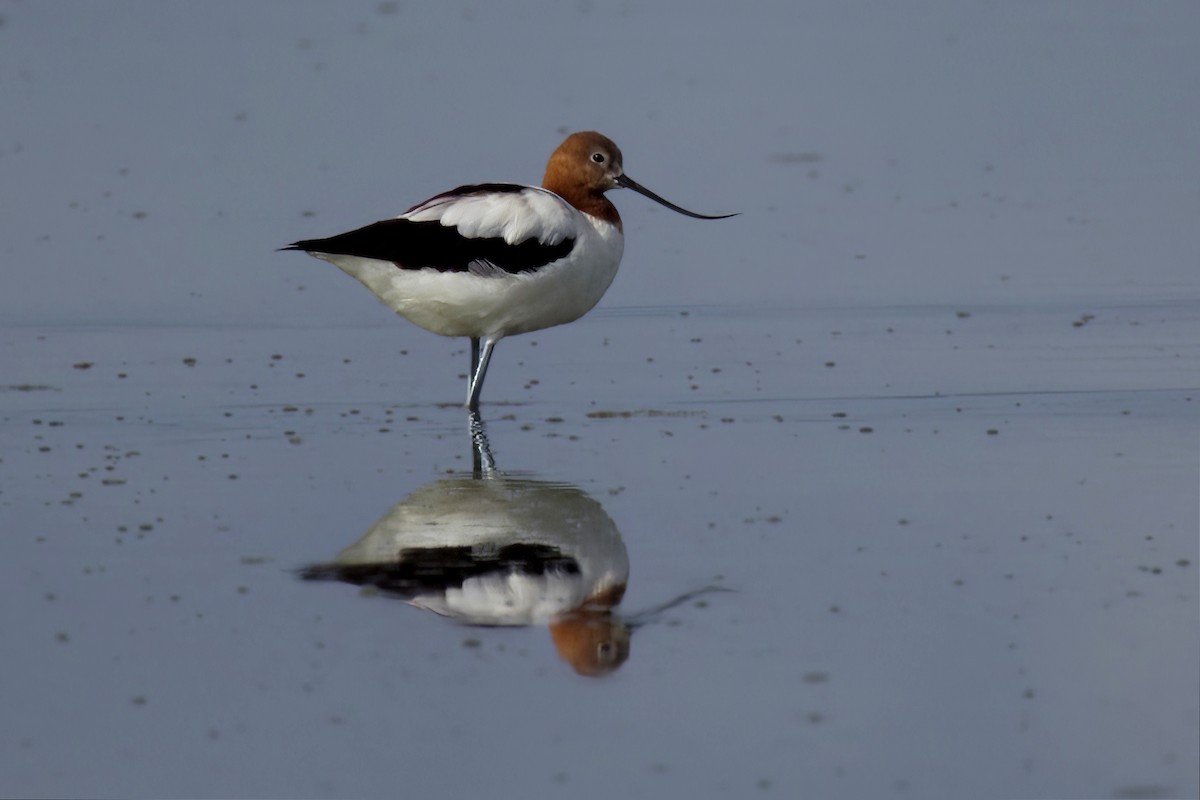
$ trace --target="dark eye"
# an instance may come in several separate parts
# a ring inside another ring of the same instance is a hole
[[[594,163],[600,164],[604,163],[606,160],[605,154],[598,152],[592,154],[591,158]]]

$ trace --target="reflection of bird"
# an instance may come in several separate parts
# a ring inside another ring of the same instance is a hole
[[[582,316],[598,302],[614,278],[623,252],[622,224],[616,209],[603,193],[613,188],[629,188],[679,213],[698,218],[715,219],[734,215],[707,216],[681,209],[624,175],[621,150],[607,138],[593,131],[571,134],[550,157],[541,187],[496,183],[463,186],[418,204],[401,216],[328,238],[299,241],[284,249],[302,250],[330,262],[364,284],[391,309],[420,326],[439,335],[471,337],[472,347],[467,406],[476,411],[493,346],[502,338],[570,322]]]
[[[590,677],[605,676],[626,662],[630,651],[630,626],[605,607],[585,608],[556,617],[549,625],[552,640],[560,657],[574,668],[577,673]]]
[[[594,499],[570,485],[495,476],[488,479],[448,478],[418,489],[392,509],[331,563],[311,565],[300,573],[307,579],[331,579],[373,587],[417,606],[471,625],[505,626],[547,624],[557,651],[580,675],[603,675],[622,665],[629,655],[629,629],[613,611],[623,597],[630,567],[626,549],[613,520]]]

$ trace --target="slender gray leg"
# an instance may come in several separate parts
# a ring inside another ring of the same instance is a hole
[[[477,367],[470,381],[467,406],[470,411],[478,411],[480,394],[495,341],[491,339],[484,339],[480,350]],[[476,339],[472,339],[474,351]]]
[[[473,477],[478,478],[489,478],[496,474],[495,462],[491,450],[484,423],[481,417],[477,411],[470,411],[469,416],[469,428],[472,442],[473,460]]]
[[[470,337],[470,367],[467,374],[468,380],[468,407],[470,407],[470,399],[472,395],[472,388],[478,368],[480,349],[480,337]]]

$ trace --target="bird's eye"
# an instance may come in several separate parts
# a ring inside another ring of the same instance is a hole
[[[605,154],[598,152],[593,153],[591,157],[592,161],[598,164],[603,164],[606,160]]]

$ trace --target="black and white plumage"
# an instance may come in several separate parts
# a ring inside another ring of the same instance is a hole
[[[571,134],[550,157],[542,187],[492,183],[463,186],[420,203],[398,217],[324,239],[302,240],[284,249],[302,250],[330,262],[361,282],[392,310],[419,326],[440,335],[470,337],[472,345],[467,407],[476,412],[492,349],[501,338],[572,322],[594,307],[614,279],[624,249],[620,216],[603,193],[613,188],[628,187],[682,214],[705,219],[723,218],[698,215],[670,203],[624,176],[621,152],[612,141],[594,131]]]

